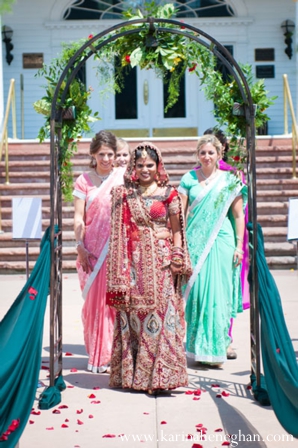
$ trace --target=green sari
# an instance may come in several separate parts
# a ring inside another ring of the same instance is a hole
[[[235,224],[230,207],[236,197],[242,193],[245,208],[247,188],[234,173],[223,171],[205,187],[201,186],[197,178],[196,172],[192,170],[183,176],[178,190],[183,194],[188,196],[189,210],[187,221],[186,236],[193,269],[193,274],[184,289],[184,297],[186,301],[185,317],[187,324],[187,332],[186,347],[187,355],[198,361],[212,363],[218,363],[226,361],[226,351],[231,341],[228,334],[230,323],[230,319],[243,310],[240,277],[240,266],[235,268],[233,264],[233,257],[236,244]]]

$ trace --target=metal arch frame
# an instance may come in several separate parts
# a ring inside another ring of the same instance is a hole
[[[260,385],[260,346],[259,325],[258,282],[256,264],[257,232],[256,183],[255,148],[255,113],[250,90],[242,70],[234,58],[222,44],[202,30],[183,22],[183,32],[181,28],[181,21],[149,17],[145,19],[139,19],[122,22],[94,36],[85,43],[81,47],[69,61],[62,73],[58,82],[53,96],[50,121],[51,175],[50,179],[51,211],[51,270],[50,293],[50,386],[54,386],[55,376],[62,374],[62,198],[60,181],[59,162],[62,119],[62,109],[57,103],[58,95],[64,81],[65,85],[61,97],[62,105],[71,83],[85,61],[107,44],[121,37],[139,33],[145,29],[139,27],[110,35],[115,31],[127,26],[148,23],[150,32],[169,33],[183,36],[202,45],[219,58],[236,82],[238,86],[243,100],[246,125],[248,204],[249,219],[252,223],[253,230],[249,235],[249,244],[252,284],[250,294],[251,303],[250,314],[251,344],[251,368],[256,376],[257,385]],[[178,29],[172,28],[162,28],[159,24],[167,24],[176,25]],[[55,372],[55,360],[58,360],[58,371]],[[89,48],[91,50],[83,57],[84,51]],[[58,225],[59,232],[55,234],[55,225]],[[95,44],[99,39],[103,39],[99,44]],[[187,30],[195,33],[195,35],[189,34]],[[156,29],[155,24],[159,25]]]

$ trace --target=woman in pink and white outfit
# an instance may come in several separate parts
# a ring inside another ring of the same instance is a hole
[[[117,145],[116,137],[108,131],[99,131],[92,140],[90,147],[91,162],[89,171],[78,176],[73,193],[75,210],[74,219],[74,229],[78,254],[76,265],[83,297],[85,301],[82,310],[82,318],[86,350],[89,356],[87,370],[97,373],[103,373],[107,371],[111,355],[115,310],[106,305],[106,260],[110,235],[111,203],[110,191],[115,186],[123,184],[124,167],[115,168],[114,164]]]

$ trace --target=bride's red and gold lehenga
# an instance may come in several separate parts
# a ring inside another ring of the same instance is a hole
[[[110,382],[110,386],[141,390],[174,389],[188,384],[185,352],[183,342],[185,334],[184,307],[181,292],[181,280],[191,274],[190,264],[185,241],[183,216],[180,198],[176,189],[168,185],[168,178],[158,149],[150,143],[142,143],[146,147],[153,148],[159,156],[157,188],[151,194],[149,189],[144,195],[134,179],[135,152],[140,146],[133,152],[130,164],[125,175],[125,185],[113,188],[112,193],[112,217],[107,276],[107,302],[117,309],[112,350]],[[183,254],[183,268],[180,275],[173,275],[170,267],[173,247],[171,224],[171,215],[178,215],[179,219]]]

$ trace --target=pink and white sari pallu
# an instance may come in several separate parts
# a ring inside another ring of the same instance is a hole
[[[110,361],[111,355],[115,314],[115,310],[106,305],[106,260],[108,249],[110,233],[111,209],[111,198],[110,194],[112,187],[123,184],[123,180],[124,168],[116,168],[112,173],[99,187],[95,187],[87,173],[81,175],[77,180],[75,185],[74,196],[78,197],[85,200],[85,226],[84,245],[89,252],[95,255],[97,259],[90,259],[93,266],[93,271],[88,273],[84,272],[77,257],[76,266],[83,298],[85,302],[82,309],[82,318],[84,334],[84,338],[86,350],[89,356],[87,370],[97,373],[105,370]]]

